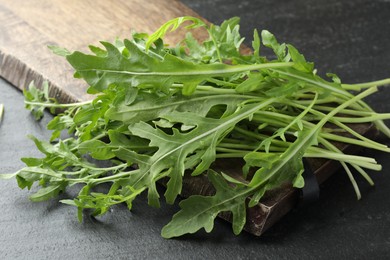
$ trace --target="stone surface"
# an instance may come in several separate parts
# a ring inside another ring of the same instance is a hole
[[[118,206],[98,221],[88,219],[82,224],[77,222],[75,208],[54,202],[33,203],[28,200],[28,191],[19,189],[14,180],[0,182],[0,259],[181,259],[330,259],[365,259],[369,258],[386,259],[390,253],[390,163],[388,154],[365,150],[364,155],[375,157],[383,166],[383,171],[370,173],[376,184],[375,188],[370,187],[361,178],[357,177],[363,196],[361,201],[356,200],[353,190],[345,173],[340,172],[321,186],[320,200],[311,206],[295,209],[261,237],[255,237],[245,233],[237,237],[232,234],[230,225],[222,220],[216,220],[214,231],[209,235],[202,231],[193,235],[171,240],[160,238],[160,231],[178,208],[177,204],[173,206],[162,205],[162,209],[154,209],[147,206],[145,198],[136,199],[133,212],[129,212],[123,205]],[[390,40],[389,25],[390,1],[354,1],[354,5],[333,0],[323,1],[289,1],[283,4],[272,1],[220,1],[184,1],[184,2],[210,21],[217,23],[234,15],[242,16],[242,28],[249,44],[252,28],[267,28],[282,41],[291,42],[304,53],[309,60],[314,60],[321,73],[328,71],[336,72],[347,82],[366,81],[389,77]],[[19,157],[39,155],[31,142],[25,137],[28,133],[44,138],[48,136],[44,126],[51,117],[47,117],[37,124],[24,108],[22,94],[0,79],[0,103],[5,104],[5,113],[0,128],[0,173],[13,172],[23,166]],[[369,103],[381,112],[390,112],[390,90],[384,88],[380,93],[369,99]]]

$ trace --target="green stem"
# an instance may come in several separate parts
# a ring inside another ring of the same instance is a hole
[[[101,139],[106,136],[107,136],[108,133],[106,131],[102,133],[89,139],[90,140],[97,140]],[[73,137],[69,137],[69,138],[62,140],[64,141],[61,141],[65,143],[76,139]],[[79,147],[80,146],[76,146],[70,149],[71,152],[72,150],[72,152],[78,149]]]
[[[321,133],[320,136],[329,140],[341,142],[368,148],[379,150],[385,152],[390,152],[390,148],[389,148],[386,146],[378,146],[378,143],[369,143],[365,140],[357,140],[352,138],[346,137],[339,135],[328,133]]]
[[[273,71],[275,71],[285,76],[295,78],[322,88],[332,91],[335,96],[339,96],[345,99],[346,101],[355,97],[343,88],[338,88],[329,83],[325,81],[319,81],[309,77],[309,76],[295,72],[281,70],[279,69],[270,69]],[[390,137],[390,129],[386,126],[382,120],[377,120],[373,122],[379,130],[389,137]],[[351,104],[348,106],[359,107],[371,112],[374,112],[371,107],[366,104],[363,100],[359,100],[355,104],[349,103]],[[377,81],[383,84],[389,84],[388,79],[381,81]],[[365,87],[372,88],[377,86],[377,84],[369,86],[367,82]]]
[[[209,76],[231,74],[235,73],[246,72],[256,70],[268,69],[277,68],[291,67],[295,64],[291,62],[277,62],[273,63],[252,64],[248,65],[233,65],[223,68],[219,69],[199,70],[176,71],[172,72],[158,71],[148,71],[144,72],[134,71],[119,70],[99,69],[86,69],[78,70],[79,72],[98,71],[108,73],[123,74],[127,75],[142,76],[160,76],[164,77],[179,76]]]
[[[47,107],[48,108],[66,108],[82,106],[87,104],[91,104],[92,102],[92,100],[81,102],[65,104],[50,103],[38,102],[34,102],[25,100],[24,103],[30,105]]]
[[[344,162],[357,165],[365,168],[377,171],[379,171],[383,168],[378,164],[377,165],[376,161],[371,158],[361,156],[357,156],[342,154],[334,152],[312,153],[308,152],[304,154],[304,157],[313,158],[321,158],[333,160],[341,162]]]
[[[341,88],[338,88],[329,83],[325,82],[321,82],[317,80],[310,78],[306,75],[299,75],[298,73],[290,71],[286,71],[275,69],[272,68],[271,70],[283,75],[297,79],[303,81],[301,82],[306,82],[314,85],[327,90],[330,90],[331,92],[340,94],[345,97],[352,97],[353,95],[349,93],[345,90]]]
[[[199,85],[196,87],[196,91],[205,91],[209,94],[213,93],[218,94],[232,94],[237,95],[237,93],[234,89],[218,88],[210,86],[204,85]],[[172,87],[177,88],[182,88],[185,86],[182,84],[172,84]],[[253,98],[257,98],[256,96],[252,96]]]
[[[225,148],[229,148],[245,150],[252,150],[256,148],[258,146],[251,145],[240,143],[234,143],[224,142],[225,140],[224,138],[223,142],[219,143],[218,146],[218,147]]]
[[[373,112],[357,110],[349,109],[344,109],[340,111],[340,114],[356,116],[373,116],[377,114],[378,113]],[[334,109],[334,107],[328,106],[315,105],[314,108],[315,110],[324,111],[328,112]]]
[[[349,133],[353,136],[361,140],[361,141],[350,138],[348,140],[347,143],[349,143],[357,145],[386,152],[390,152],[390,149],[385,145],[374,141],[358,133],[354,130],[341,122],[338,120],[338,117],[334,117],[328,121],[332,123]],[[321,118],[325,116],[325,114],[321,112],[314,109],[312,109],[311,112],[312,114],[320,117]],[[303,109],[306,107],[297,103],[288,101],[287,103],[290,105],[295,106],[298,108]],[[331,138],[338,138],[341,136],[337,135],[338,136],[328,133],[323,132],[320,134],[323,134],[328,135],[333,141],[334,139]],[[315,125],[306,121],[302,121],[303,123],[309,125],[307,126],[311,127]],[[329,110],[331,111],[335,108],[331,109]],[[340,114],[342,110],[340,110]],[[369,112],[367,113],[371,113],[373,112]]]
[[[373,122],[377,120],[386,120],[390,119],[390,113],[380,113],[382,114],[377,114],[365,117],[356,117],[352,118],[342,117],[335,117],[333,118],[339,121],[339,122],[348,123],[362,123]]]
[[[340,162],[342,166],[347,174],[352,184],[356,194],[358,201],[361,197],[361,194],[358,186],[354,177],[352,173],[345,162]],[[324,139],[320,139],[319,137],[319,141],[326,147],[330,150],[337,152],[342,153],[339,149],[326,140]],[[366,174],[362,176],[364,176],[368,182],[372,182],[371,178]],[[360,173],[362,172],[360,171],[359,171]]]
[[[230,87],[234,88],[238,85],[237,84],[230,82],[218,79],[212,78],[208,79],[207,80],[207,81],[215,84],[219,86]]]
[[[350,90],[359,91],[364,88],[369,88],[375,86],[380,86],[389,85],[390,83],[390,78],[386,78],[388,79],[384,79],[376,81],[362,83],[354,84],[342,84],[342,87],[347,90]]]
[[[128,177],[137,173],[141,170],[137,169],[131,171],[118,173],[114,175],[109,176],[96,179],[92,180],[88,180],[88,183],[93,183],[91,184],[96,185],[107,182],[118,180],[125,177]],[[81,180],[83,180],[82,178]]]
[[[106,172],[110,171],[114,171],[119,169],[126,168],[128,166],[127,163],[124,163],[116,166],[100,168],[98,167],[93,167],[88,165],[84,165],[83,163],[83,167],[86,168],[87,168],[91,170],[101,170]]]
[[[383,133],[388,137],[390,137],[390,129],[385,124],[382,120],[376,120],[372,123],[374,123],[378,129],[379,130]],[[370,106],[363,102],[361,102],[363,107],[368,111],[371,112],[375,112]]]
[[[245,153],[245,154],[252,151],[248,150],[246,151],[239,149],[235,149],[220,147],[216,147],[216,151],[218,152],[229,153]]]
[[[2,104],[0,104],[0,122],[1,124],[3,114],[4,112],[4,105]]]
[[[312,128],[303,136],[302,140],[298,144],[296,140],[282,155],[281,158],[284,157],[283,160],[270,170],[275,174],[284,166],[286,162],[294,158],[302,147],[315,135],[316,135],[325,124],[341,110],[377,91],[377,87],[372,87],[348,100],[344,103],[340,105],[333,110],[325,116]],[[248,186],[254,187],[258,187],[270,179],[274,174],[268,174],[266,178],[263,177],[259,174],[255,174]],[[360,193],[356,183],[352,177],[351,181],[356,188],[355,191],[359,199],[360,197]],[[349,176],[352,176],[348,168],[344,162],[341,163],[347,172]]]
[[[223,158],[242,158],[248,153],[250,152],[248,151],[249,152],[244,152],[228,153],[220,153],[216,155],[216,158],[220,159]]]
[[[320,139],[319,141],[325,146],[329,149],[339,153],[342,154],[344,153],[335,146],[326,140],[324,139]],[[361,169],[357,171],[366,179],[366,180],[370,185],[374,185],[374,183],[373,181],[367,173]],[[347,172],[351,180],[354,179],[352,175],[352,173],[349,173]],[[353,164],[349,163],[356,169],[357,169],[355,164]],[[360,199],[359,194],[360,196],[360,193],[358,194],[357,192],[358,199]],[[356,182],[355,183],[357,186]],[[353,181],[352,183],[354,183]],[[343,166],[344,168],[344,165]]]
[[[22,172],[28,172],[37,174],[41,174],[49,176],[62,180],[67,180],[67,178],[65,178],[61,175],[66,174],[66,172],[56,172],[50,169],[46,169],[35,167],[25,167],[15,173],[18,174]]]

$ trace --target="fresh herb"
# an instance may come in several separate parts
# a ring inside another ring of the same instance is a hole
[[[1,123],[4,111],[4,105],[2,104],[0,104],[0,123]]]
[[[240,50],[243,39],[239,33],[239,18],[233,18],[219,25],[208,25],[195,17],[180,17],[167,22],[153,34],[137,33],[129,40],[101,43],[104,48],[90,46],[92,55],[51,46],[54,52],[65,57],[75,70],[75,77],[84,79],[89,85],[88,93],[97,94],[93,100],[74,104],[56,104],[49,98],[46,84],[41,92],[33,84],[25,91],[26,107],[32,110],[37,118],[41,118],[44,107],[64,109],[48,125],[48,129],[53,131],[49,142],[30,137],[43,154],[44,158],[23,158],[26,167],[13,174],[3,175],[3,179],[15,176],[20,187],[30,189],[35,182],[41,188],[29,198],[34,201],[42,201],[55,197],[69,187],[78,184],[81,188],[76,198],[61,200],[61,202],[77,207],[80,222],[84,209],[91,209],[94,216],[103,215],[113,204],[126,203],[131,210],[133,201],[140,193],[147,192],[149,205],[158,207],[161,199],[155,183],[167,178],[165,200],[172,205],[182,190],[182,180],[185,173],[194,176],[206,173],[217,192],[212,196],[194,195],[180,202],[181,209],[162,230],[162,237],[169,238],[195,232],[202,228],[209,232],[213,229],[214,220],[219,213],[225,211],[233,212],[233,233],[240,234],[246,221],[246,208],[256,205],[267,191],[289,182],[298,189],[304,186],[302,157],[322,158],[339,161],[347,173],[359,198],[360,192],[350,168],[354,168],[372,185],[372,180],[364,169],[381,170],[374,158],[345,154],[334,145],[334,141],[390,152],[387,146],[366,138],[351,128],[353,123],[374,123],[385,135],[390,136],[390,131],[383,121],[390,118],[390,114],[380,114],[373,111],[362,99],[378,90],[376,86],[390,84],[390,79],[369,83],[351,85],[343,84],[335,74],[329,74],[331,82],[317,75],[313,63],[307,62],[293,45],[279,43],[269,31],[254,32],[252,45],[254,54],[242,55]],[[162,42],[165,35],[184,25],[189,29],[202,28],[208,31],[209,39],[199,43],[189,32],[177,46],[169,47]],[[235,179],[213,168],[213,161],[240,157],[245,164],[240,179]],[[273,60],[260,55],[261,48],[271,48],[276,56]],[[108,187],[107,192],[96,192],[98,186]],[[63,131],[69,134],[64,139]],[[351,94],[351,90],[360,94]]]

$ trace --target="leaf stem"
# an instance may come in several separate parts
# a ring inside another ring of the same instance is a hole
[[[386,78],[388,79],[384,79],[376,81],[362,83],[354,84],[342,84],[342,87],[347,90],[350,90],[359,91],[364,88],[369,88],[375,86],[380,86],[389,85],[390,83],[390,78]]]
[[[222,88],[218,88],[210,86],[204,85],[199,85],[196,87],[196,91],[204,91],[208,93],[206,94],[213,94],[211,93],[220,94],[233,94],[237,95],[237,92],[233,89]],[[182,88],[185,86],[182,84],[174,83],[176,84],[172,84],[172,87],[177,88]],[[258,98],[255,96],[253,96],[253,98]]]
[[[291,62],[275,62],[273,63],[267,63],[244,65],[231,65],[221,69],[194,70],[180,71],[168,71],[170,72],[162,71],[148,71],[144,72],[136,71],[116,70],[104,69],[79,69],[78,71],[80,72],[97,71],[109,73],[122,74],[138,76],[165,76],[169,77],[174,76],[197,76],[220,75],[231,74],[250,71],[257,70],[288,67],[291,67],[295,64]],[[211,64],[207,66],[215,65]]]
[[[51,108],[65,108],[76,107],[85,105],[93,103],[92,102],[92,100],[81,102],[65,104],[55,103],[36,102],[25,100],[24,103],[28,105],[41,106]]]
[[[4,105],[2,104],[0,104],[0,123],[1,123],[4,111]]]
[[[366,180],[370,185],[374,185],[374,183],[372,179],[370,177],[364,170],[360,169],[361,168],[355,165],[357,164],[352,164],[350,163],[354,168],[358,170],[358,171]],[[320,142],[329,149],[337,152],[343,154],[343,152],[341,151],[335,146],[326,140],[324,139],[320,139]],[[359,190],[356,185],[355,189],[357,192],[357,196],[359,200],[361,198]],[[351,179],[352,183],[354,184],[354,179],[351,173],[347,171],[347,173]],[[343,166],[344,168],[344,165]],[[355,183],[356,184],[356,181]]]
[[[339,128],[344,130],[353,136],[361,140],[357,140],[347,137],[342,137],[342,136],[324,132],[320,133],[324,138],[324,134],[328,138],[334,140],[348,143],[378,150],[386,152],[390,152],[390,148],[383,144],[374,141],[358,133],[354,130],[349,127],[338,120],[338,119],[342,117],[333,117],[328,121],[334,124]],[[323,113],[312,108],[311,113],[315,115],[320,116],[320,118],[324,117],[326,114]],[[287,104],[303,109],[305,108],[305,106],[298,104],[294,102],[288,101]],[[315,125],[306,121],[301,121],[311,127]],[[377,118],[372,118],[372,121],[366,121],[369,122],[376,122]],[[374,112],[368,112],[366,113],[377,114]],[[328,109],[331,111],[335,110],[334,109]],[[342,113],[343,109],[338,113]],[[282,115],[287,118],[287,115]],[[283,116],[281,115],[274,115],[277,116]],[[343,138],[343,140],[339,139]],[[267,112],[262,112],[265,113]]]
[[[247,151],[249,152],[240,152],[232,153],[234,152],[230,153],[218,153],[216,154],[216,158],[220,159],[225,158],[242,158],[251,151]]]
[[[96,185],[107,182],[118,180],[122,178],[131,176],[132,175],[136,174],[141,171],[138,169],[134,170],[125,172],[121,172],[110,176],[100,178],[92,180],[88,180],[88,183],[92,183],[92,184]]]

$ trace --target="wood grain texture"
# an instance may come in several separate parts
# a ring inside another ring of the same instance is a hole
[[[57,45],[72,50],[87,51],[88,44],[99,44],[99,41],[112,41],[116,38],[130,38],[133,31],[140,31],[150,33],[157,29],[164,22],[175,17],[186,15],[198,16],[196,13],[179,2],[174,0],[152,0],[148,1],[136,0],[116,0],[104,1],[82,0],[84,1],[72,0],[67,1],[55,0],[51,1],[39,0],[26,1],[22,0],[0,0],[0,75],[18,88],[23,89],[33,80],[39,85],[44,80],[48,80],[51,87],[51,95],[63,102],[70,102],[78,100],[84,100],[92,98],[85,93],[86,86],[84,82],[73,78],[73,70],[64,58],[53,55],[46,45]],[[181,35],[180,30],[178,34],[167,35],[167,43],[175,43]]]

